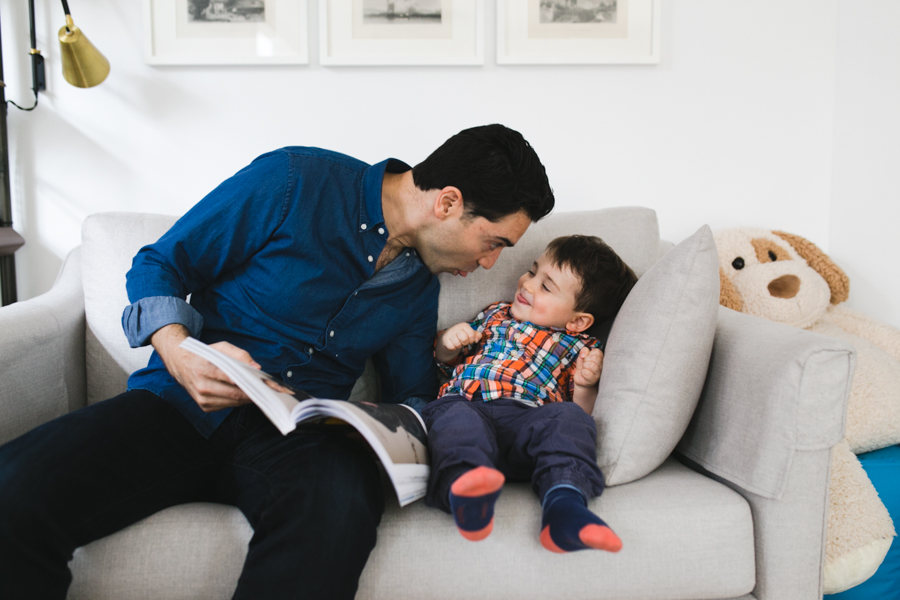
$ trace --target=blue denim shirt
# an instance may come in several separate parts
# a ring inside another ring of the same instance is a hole
[[[381,190],[385,171],[396,173],[410,170],[407,164],[391,159],[371,166],[344,155],[315,148],[287,147],[261,156],[202,199],[155,243],[140,249],[126,278],[130,304],[122,314],[123,327],[132,347],[147,345],[153,332],[170,323],[181,323],[197,338],[208,344],[224,340],[246,350],[266,370],[319,397],[346,399],[371,355],[381,376],[383,402],[397,403],[416,398],[434,399],[438,387],[433,357],[439,284],[413,249],[407,249],[376,274],[375,265],[389,235],[383,220]],[[155,351],[147,367],[130,375],[128,389],[147,389],[170,401],[207,437],[226,418],[228,409],[206,414],[171,376]]]

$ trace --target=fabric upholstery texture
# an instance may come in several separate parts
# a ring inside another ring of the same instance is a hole
[[[855,363],[855,354],[844,342],[720,307],[713,354],[706,383],[696,411],[678,447],[679,452],[714,473],[759,496],[776,499],[781,498],[789,478],[796,451],[829,449],[841,440],[850,379]]]
[[[82,254],[76,249],[67,258],[60,276],[50,291],[27,302],[16,302],[0,310],[0,354],[3,358],[0,381],[0,445],[15,438],[42,423],[84,405],[84,332],[83,301],[80,279],[76,281]]]
[[[528,484],[507,484],[495,507],[493,532],[487,540],[475,544],[464,539],[457,533],[451,516],[418,503],[399,510],[394,502],[388,502],[377,545],[362,576],[359,600],[416,598],[418,590],[427,589],[429,599],[507,600],[564,597],[568,600],[628,598],[646,600],[671,598],[734,597],[751,592],[755,578],[752,519],[745,501],[725,488],[695,473],[672,458],[649,476],[632,484],[609,489],[588,506],[609,524],[623,540],[623,549],[617,554],[589,551],[551,556],[539,543],[541,508]],[[499,556],[515,556],[518,568],[483,568],[496,562]],[[435,569],[434,564],[454,567]],[[527,568],[539,564],[546,568]]]
[[[604,363],[594,415],[598,429],[598,462],[610,486],[623,484],[647,475],[662,463],[675,447],[690,421],[705,379],[716,326],[719,292],[718,259],[711,231],[707,225],[667,253],[642,276],[629,295],[614,321],[606,347]]]
[[[152,591],[153,597],[170,599],[195,598],[209,600],[229,600],[233,595],[247,552],[247,545],[254,531],[236,508],[213,504],[197,503],[172,507],[155,514],[118,533],[78,549],[70,565],[75,575],[67,600],[134,600],[147,598],[147,592]],[[129,552],[121,552],[125,546]]]
[[[131,350],[122,330],[121,314],[129,303],[125,287],[125,275],[130,268],[132,259],[144,245],[154,242],[173,225],[178,218],[171,216],[125,213],[101,213],[87,217],[82,228],[82,242],[84,301],[86,321],[87,402],[91,404],[114,396],[126,390],[128,376],[134,371],[147,365],[152,350],[149,346]]]

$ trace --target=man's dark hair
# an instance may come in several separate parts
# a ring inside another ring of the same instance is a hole
[[[581,235],[571,235],[556,238],[549,243],[546,251],[548,257],[555,266],[568,269],[581,280],[581,290],[576,296],[575,310],[591,314],[597,324],[616,315],[637,280],[635,273],[617,254],[614,250],[598,237]]]
[[[448,186],[455,186],[461,191],[467,218],[482,217],[495,222],[523,210],[534,223],[547,215],[554,208],[555,199],[544,168],[533,148],[519,133],[498,123],[464,130],[449,139],[422,162],[415,166],[412,172],[414,183],[421,190],[441,189]]]

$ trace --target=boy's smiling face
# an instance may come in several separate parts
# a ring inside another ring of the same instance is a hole
[[[568,267],[555,265],[545,252],[533,263],[532,268],[519,278],[515,299],[510,310],[513,317],[519,321],[526,321],[542,327],[562,328],[575,332],[586,331],[593,323],[594,319],[590,314],[576,310],[576,297],[581,292],[582,282]]]

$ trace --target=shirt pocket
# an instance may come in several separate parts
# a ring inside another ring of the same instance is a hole
[[[284,381],[291,382],[300,378],[304,367],[310,362],[312,355],[307,351],[297,357],[296,361],[282,369],[281,373],[281,377]]]

